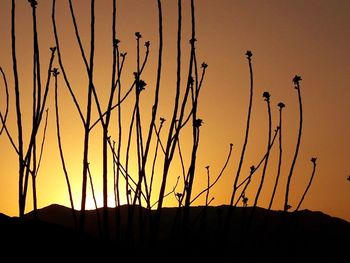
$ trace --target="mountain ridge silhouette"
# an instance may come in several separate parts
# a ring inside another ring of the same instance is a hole
[[[23,219],[0,214],[1,244],[5,244],[3,251],[17,247],[27,252],[26,259],[34,248],[43,249],[63,259],[70,255],[79,259],[96,257],[100,259],[104,257],[108,259],[117,255],[126,257],[130,255],[137,258],[166,257],[173,254],[172,259],[181,259],[185,255],[194,259],[205,259],[212,258],[233,259],[237,262],[255,262],[261,259],[273,261],[296,262],[315,260],[327,261],[350,260],[348,249],[350,242],[350,223],[345,220],[331,216],[319,211],[302,210],[288,213],[287,219],[283,219],[285,215],[282,211],[268,211],[258,207],[255,212],[255,220],[248,230],[241,231],[246,227],[244,218],[249,218],[250,207],[238,207],[234,209],[230,238],[223,238],[221,232],[225,214],[229,206],[191,207],[191,212],[188,241],[179,236],[172,236],[173,222],[178,208],[163,208],[158,242],[153,243],[137,234],[139,227],[139,212],[146,213],[146,208],[135,207],[135,221],[133,226],[136,233],[131,239],[131,244],[126,237],[127,217],[128,206],[120,206],[121,219],[122,242],[114,242],[114,208],[109,208],[111,240],[107,242],[100,237],[97,221],[97,214],[95,210],[86,210],[86,233],[83,235],[74,230],[73,220],[70,208],[57,204],[53,204],[38,210],[38,220],[34,220],[34,212],[27,213]],[[98,213],[102,216],[102,207]],[[81,211],[77,210],[77,217]],[[206,211],[205,218],[202,211]]]

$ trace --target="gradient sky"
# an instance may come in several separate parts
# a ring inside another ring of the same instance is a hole
[[[209,65],[199,102],[199,116],[204,122],[201,133],[194,190],[195,194],[205,188],[206,180],[205,166],[210,165],[212,181],[216,177],[225,161],[231,142],[234,146],[231,160],[223,177],[209,194],[216,199],[210,205],[228,204],[243,142],[249,94],[249,69],[245,54],[246,50],[252,50],[255,88],[252,113],[251,134],[242,171],[243,178],[248,175],[250,166],[258,163],[265,152],[267,136],[267,117],[266,104],[261,96],[264,91],[270,91],[274,129],[279,121],[277,104],[281,101],[285,103],[283,130],[284,156],[280,183],[273,209],[282,210],[286,180],[294,152],[298,129],[298,99],[291,80],[295,74],[302,75],[301,90],[304,109],[304,127],[300,151],[291,188],[290,205],[296,206],[306,186],[312,171],[311,157],[317,157],[317,169],[313,184],[302,205],[302,209],[317,210],[350,221],[350,183],[345,179],[350,173],[349,163],[350,157],[350,74],[350,2],[345,0],[248,1],[226,0],[196,0],[197,58],[199,62],[205,61]],[[156,0],[119,0],[117,14],[117,29],[121,50],[128,53],[122,81],[124,92],[130,84],[135,67],[135,31],[142,32],[142,41],[151,40],[150,59],[143,76],[148,85],[142,96],[143,115],[145,127],[150,116],[155,81],[158,46],[157,32],[158,28]],[[38,176],[38,203],[40,207],[55,203],[70,205],[58,153],[55,126],[53,85],[48,100],[49,124],[42,166]],[[72,183],[75,205],[79,207],[81,182],[83,129],[61,77],[59,81],[63,146]],[[161,102],[158,117],[162,116],[170,120],[176,80],[176,48],[177,0],[163,1],[164,30],[164,56],[161,89]],[[28,129],[30,125],[32,54],[31,9],[26,0],[17,0],[17,44],[24,125]],[[87,79],[75,38],[67,1],[58,1],[57,18],[64,62],[80,103],[85,106]],[[102,102],[106,106],[107,95],[105,91],[109,91],[111,70],[111,1],[96,1],[96,27],[97,31],[95,83]],[[5,134],[0,136],[0,212],[10,215],[17,215],[18,162]],[[0,1],[0,65],[7,75],[11,93],[11,109],[8,126],[12,133],[16,137],[13,82],[10,42],[10,0]],[[38,0],[38,17],[42,72],[46,71],[50,52],[49,47],[54,45],[51,18],[51,1]],[[93,150],[90,155],[90,160],[98,202],[102,205],[101,155],[100,128],[92,133]],[[89,1],[77,0],[74,6],[85,49],[88,53],[89,29]],[[258,205],[267,207],[277,170],[278,150],[273,148],[265,184]],[[183,1],[183,58],[184,80],[189,51],[190,1]],[[172,190],[180,169],[179,162],[175,159],[166,191]],[[128,130],[133,99],[124,104],[124,135]],[[261,173],[258,173],[247,192],[248,204],[252,204]],[[181,140],[185,154],[185,164],[189,166],[190,154],[188,146],[190,142],[185,133]],[[4,108],[4,88],[0,81],[0,108]],[[165,199],[165,206],[176,205],[176,199],[172,196]],[[116,117],[110,131],[112,138],[116,139]],[[29,193],[26,212],[32,209],[31,191]],[[89,191],[88,207],[93,208],[91,196]],[[203,197],[192,205],[203,205]],[[114,203],[110,186],[110,206]],[[94,108],[95,119],[98,114]],[[156,190],[160,182],[156,181]]]

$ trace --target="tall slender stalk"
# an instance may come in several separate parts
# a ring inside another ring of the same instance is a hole
[[[191,198],[192,190],[194,179],[196,163],[196,158],[199,142],[199,135],[200,127],[202,124],[202,120],[197,118],[198,99],[199,95],[200,87],[198,81],[198,73],[196,56],[195,49],[196,36],[195,35],[195,11],[194,2],[195,1],[191,0],[191,19],[192,33],[192,37],[190,41],[191,47],[191,54],[189,72],[188,78],[190,79],[190,87],[192,98],[192,110],[191,108],[192,116],[192,131],[193,143],[191,159],[190,168],[189,166],[188,174],[186,194],[185,201],[185,212],[184,214],[185,220],[188,215]],[[207,66],[206,62],[202,64],[203,72],[203,77]],[[192,73],[192,66],[194,66],[194,78],[193,80]],[[181,122],[178,124],[181,125]]]
[[[279,152],[278,167],[277,174],[273,190],[271,198],[269,203],[268,210],[271,210],[277,187],[278,184],[281,171],[282,157],[283,152],[282,151],[282,111],[285,106],[285,104],[281,102],[279,104],[278,102],[279,112]]]
[[[57,77],[59,73],[58,69],[54,67],[53,73],[55,80],[55,103],[56,123],[56,129],[58,145],[61,162],[66,182],[68,191],[71,208],[73,219],[74,224],[76,231],[78,228],[78,222],[77,217],[74,206],[73,196],[72,192],[68,173],[64,156],[61,138],[59,118],[60,119],[59,115],[58,98],[58,84]]]
[[[89,72],[89,76],[88,93],[87,100],[86,117],[84,125],[84,139],[83,162],[83,169],[82,192],[81,205],[80,222],[79,227],[82,232],[84,231],[85,223],[85,217],[86,195],[87,186],[88,168],[88,158],[89,148],[90,128],[92,101],[93,86],[94,54],[95,29],[95,18],[94,13],[95,1],[91,0],[91,10],[90,33],[91,37],[90,42],[90,51]]]
[[[30,1],[32,9],[33,31],[33,91],[33,112],[32,129],[33,131],[38,128],[39,124],[39,116],[41,104],[41,82],[40,61],[38,41],[37,26],[36,11],[37,1]],[[35,172],[37,169],[37,162],[36,141],[36,131],[33,139],[30,151],[32,151],[32,171],[33,169],[32,178],[33,200],[34,218],[37,218],[37,206],[36,183],[36,177]]]
[[[19,174],[19,183],[18,187],[19,187],[18,191],[19,197],[18,196],[19,206],[19,216],[22,217],[24,216],[25,204],[25,200],[23,200],[23,186],[24,172],[25,166],[23,158],[23,136],[22,119],[21,112],[19,80],[18,73],[17,65],[16,46],[15,19],[16,21],[15,12],[16,8],[15,1],[16,0],[12,0],[11,15],[11,32],[12,54],[13,70],[14,78],[14,82],[16,110],[17,123],[18,143],[18,152]]]
[[[112,66],[111,89],[111,93],[108,104],[107,111],[109,116],[106,119],[106,126],[104,129],[104,137],[108,135],[108,127],[113,99],[114,94],[117,87],[120,82],[120,66],[119,49],[118,45],[119,41],[117,38],[116,29],[116,24],[117,20],[116,13],[116,6],[117,8],[116,0],[113,0],[112,13],[112,45],[113,49],[112,58]],[[120,234],[121,225],[120,224],[121,220],[120,209],[120,202],[119,181],[119,177],[120,169],[119,165],[113,162],[113,171],[114,177],[113,184],[114,182],[115,205],[115,235],[117,241]],[[120,131],[118,135],[119,136],[118,151],[117,153],[119,157],[120,152],[121,130],[121,125],[120,114],[118,117]],[[103,186],[104,192],[107,191],[107,178],[106,181],[106,185]],[[119,86],[118,98],[120,99],[120,84]],[[115,152],[115,141],[113,144],[113,152]],[[107,194],[104,193],[104,198],[108,198]],[[106,159],[106,170],[107,168],[107,157]],[[106,156],[107,156],[107,153],[102,153]],[[117,74],[117,81],[116,78],[116,72]]]
[[[3,126],[0,131],[4,128],[19,158],[19,199],[19,213],[20,217],[23,217],[25,210],[29,178],[30,175],[33,181],[32,188],[33,186],[34,218],[37,214],[37,208],[36,185],[35,179],[38,171],[38,165],[36,145],[36,139],[45,107],[50,82],[51,70],[54,57],[54,51],[52,51],[48,70],[48,76],[43,100],[42,98],[40,70],[40,60],[38,42],[36,15],[36,11],[37,1],[31,0],[29,2],[32,8],[33,30],[33,79],[32,102],[32,126],[30,132],[30,138],[26,154],[24,154],[23,132],[20,99],[19,79],[17,65],[16,49],[15,16],[15,1],[12,1],[11,14],[11,32],[12,54],[14,80],[14,84],[16,104],[18,146],[16,146],[4,123],[7,116],[7,108],[4,117],[1,116]],[[5,86],[7,86],[6,79],[5,79]]]
[[[237,189],[237,185],[242,167],[245,154],[245,152],[248,141],[250,126],[250,121],[252,108],[253,94],[253,72],[252,65],[251,61],[252,53],[251,51],[247,51],[246,54],[248,61],[249,65],[250,77],[250,96],[248,109],[248,113],[246,127],[245,137],[241,153],[241,155],[236,175],[233,187],[233,191],[231,196],[230,205],[231,207],[233,203]]]
[[[249,134],[250,127],[250,123],[252,107],[254,87],[254,83],[252,63],[251,59],[253,54],[252,53],[252,52],[248,50],[245,54],[248,60],[249,65],[250,81],[250,93],[248,110],[246,126],[245,136],[239,163],[234,181],[233,188],[228,211],[226,218],[225,225],[226,230],[229,230],[232,212],[232,208],[235,197],[237,190],[237,186],[241,171],[245,154],[245,151],[247,146]]]
[[[157,111],[159,102],[159,95],[161,76],[162,63],[163,43],[163,24],[161,0],[157,0],[158,14],[158,30],[159,42],[158,59],[157,72],[156,85],[155,92],[154,103],[152,107],[152,113],[151,120],[149,126],[148,134],[145,146],[144,152],[142,152],[141,166],[140,173],[140,180],[138,188],[139,192],[141,189],[141,184],[143,179],[144,181],[146,190],[146,194],[149,197],[147,201],[147,207],[150,208],[150,194],[147,194],[147,189],[146,176],[145,172],[148,156],[150,145],[152,138],[153,132],[153,128],[155,124],[155,120],[157,115]]]
[[[178,19],[177,42],[177,64],[176,85],[176,89],[174,105],[172,120],[171,119],[168,135],[165,151],[165,157],[163,169],[163,174],[159,194],[157,209],[154,222],[154,236],[157,236],[158,227],[160,220],[161,214],[161,210],[163,203],[163,198],[165,191],[166,183],[171,161],[171,155],[172,137],[174,130],[176,122],[178,112],[180,95],[181,71],[181,45],[182,23],[182,0],[178,0]]]
[[[106,135],[106,131],[108,127],[104,121],[101,107],[93,81],[93,62],[94,58],[95,26],[94,8],[95,4],[94,1],[91,1],[91,6],[90,10],[91,14],[90,31],[91,38],[90,43],[90,57],[88,62],[81,40],[75,16],[73,5],[71,0],[69,0],[70,11],[74,27],[75,33],[76,38],[78,43],[82,58],[84,62],[88,76],[89,80],[88,102],[90,99],[90,90],[95,101],[99,115],[99,120],[101,123],[103,130],[103,183],[103,208],[104,206],[103,213],[104,228],[106,236],[108,235],[108,212],[107,205],[108,201],[107,190],[107,184],[108,172],[106,167],[107,159],[107,142],[106,142],[108,135]],[[90,126],[91,120],[91,113],[87,113],[85,124],[88,128],[85,127],[85,130],[89,129],[89,131],[85,131],[85,134],[90,132],[91,128]],[[83,185],[87,183],[84,183],[86,175],[86,168],[83,168]],[[82,202],[85,200],[82,193]],[[84,145],[86,145],[86,137],[84,140]],[[83,193],[85,188],[86,193],[86,187],[83,186]],[[80,215],[84,216],[84,212]],[[110,112],[107,109],[106,113]],[[90,106],[90,112],[91,110],[91,104]],[[85,155],[85,149],[84,151],[84,157]],[[86,107],[89,108],[89,105]],[[87,165],[83,165],[83,167]],[[112,87],[113,90],[113,84]]]
[[[117,78],[118,92],[117,98],[118,104],[118,112],[117,110],[118,118],[118,133],[117,150],[117,154],[118,158],[120,158],[122,143],[122,123],[121,100],[121,82],[120,78],[121,72],[120,66],[119,55],[118,53],[117,56],[117,60],[118,80]],[[120,163],[118,161],[117,165],[116,174],[115,186],[117,193],[117,203],[118,201],[116,208],[116,240],[118,240],[118,238],[120,231],[121,226],[120,222],[120,209],[119,211],[120,205],[120,196],[119,183],[121,171]],[[125,55],[122,56],[124,63],[125,57]],[[117,46],[117,52],[119,53],[118,48]],[[126,178],[128,177],[127,175]]]
[[[114,96],[116,88],[116,69],[119,64],[117,66],[117,59],[119,61],[119,56],[118,41],[116,38],[116,0],[113,1],[112,16],[112,51],[113,49],[112,56],[112,67],[111,86],[109,99],[107,108],[106,112],[107,112],[104,123],[102,126],[103,130],[102,147],[102,165],[103,187],[103,216],[104,234],[107,238],[108,234],[108,151],[108,137],[109,139],[108,131],[111,115],[111,109]],[[118,68],[118,72],[119,74],[119,68]],[[102,116],[102,113],[99,114]],[[120,77],[118,74],[118,78]]]
[[[313,168],[311,176],[307,186],[304,193],[303,194],[300,201],[299,202],[296,209],[295,208],[295,212],[298,211],[308,191],[311,185],[315,174],[316,168],[316,162],[317,158],[313,157],[312,159],[311,157],[311,161],[313,164]]]
[[[268,140],[267,145],[266,156],[263,168],[262,176],[254,202],[252,212],[252,216],[254,215],[255,209],[257,205],[258,201],[263,185],[265,177],[269,159],[270,151],[271,137],[271,133],[272,127],[271,129],[272,124],[271,115],[270,96],[271,95],[267,92],[264,92],[263,95],[264,99],[267,103],[268,115]]]
[[[291,180],[293,173],[299,150],[301,139],[303,123],[303,112],[301,96],[300,85],[301,77],[297,75],[294,76],[293,81],[294,86],[298,93],[299,109],[299,126],[298,137],[295,151],[293,159],[289,173],[287,180],[285,196],[284,209],[285,213],[291,205],[288,202],[290,186]]]
[[[138,182],[136,190],[136,195],[133,202],[133,207],[136,203],[137,200],[141,206],[140,197],[141,188],[144,172],[142,166],[143,146],[142,129],[141,124],[140,109],[139,105],[140,101],[140,94],[146,85],[146,84],[140,77],[140,47],[139,47],[141,35],[139,31],[135,33],[137,46],[136,50],[137,56],[136,54],[137,60],[137,67],[135,75],[136,84],[135,93],[135,116],[136,144],[137,148],[136,150],[137,154],[138,168]],[[149,45],[149,41],[146,46],[148,54]]]

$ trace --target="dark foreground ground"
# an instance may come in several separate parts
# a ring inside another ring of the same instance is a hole
[[[286,215],[279,211],[267,211],[258,207],[251,222],[250,220],[251,208],[236,208],[233,212],[229,232],[225,226],[225,217],[228,210],[228,206],[212,207],[195,207],[191,208],[189,222],[186,229],[182,227],[181,220],[175,220],[177,212],[176,208],[164,208],[157,240],[152,239],[149,234],[148,222],[145,218],[145,209],[135,208],[133,227],[128,229],[127,218],[128,210],[126,206],[120,208],[121,224],[117,242],[115,238],[115,214],[113,209],[109,209],[109,241],[101,238],[98,215],[101,219],[102,211],[88,211],[86,215],[86,230],[84,236],[74,229],[71,210],[65,207],[57,205],[52,205],[39,210],[39,220],[33,220],[33,213],[27,214],[25,220],[0,214],[0,254],[5,261],[0,258],[0,262],[8,262],[33,259],[37,262],[81,261],[112,262],[133,262],[141,260],[163,262],[271,262],[350,262],[350,223],[341,219],[332,217],[322,213],[305,210],[295,213],[290,213]]]

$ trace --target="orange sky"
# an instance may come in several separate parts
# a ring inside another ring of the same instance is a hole
[[[310,157],[317,157],[317,170],[313,184],[301,208],[321,211],[350,221],[350,183],[345,179],[350,173],[348,162],[350,158],[350,107],[348,101],[350,97],[350,31],[349,2],[340,0],[334,1],[309,0],[305,1],[270,1],[202,0],[196,1],[197,31],[197,58],[199,62],[205,61],[209,65],[199,101],[199,116],[204,122],[201,131],[194,194],[204,189],[206,182],[205,166],[210,165],[212,181],[219,173],[226,158],[230,142],[234,145],[231,161],[223,177],[210,193],[215,199],[211,205],[228,204],[243,142],[249,94],[249,69],[245,54],[246,50],[252,50],[255,88],[250,136],[241,175],[246,178],[250,165],[256,165],[264,153],[267,137],[267,117],[266,104],[261,96],[264,91],[270,91],[273,119],[273,128],[277,127],[278,117],[277,103],[282,101],[286,104],[283,127],[284,151],[281,179],[273,209],[282,209],[286,180],[293,156],[298,129],[298,107],[297,94],[291,81],[295,73],[302,76],[301,88],[304,110],[304,127],[300,151],[291,188],[290,203],[295,208],[306,186],[312,171]],[[121,41],[120,48],[128,53],[122,81],[124,92],[129,85],[136,66],[134,32],[141,31],[144,41],[151,40],[150,59],[143,76],[148,85],[141,98],[144,127],[148,127],[155,84],[158,43],[157,32],[158,28],[156,1],[144,0],[118,1],[117,26],[118,37]],[[53,203],[70,205],[57,147],[55,124],[53,85],[48,99],[49,125],[42,166],[38,176],[38,196],[39,208]],[[83,129],[61,76],[59,81],[63,146],[72,183],[75,205],[79,207],[81,183]],[[160,106],[158,116],[163,116],[170,121],[176,80],[176,39],[177,9],[175,1],[163,1],[164,31],[164,56]],[[24,126],[30,128],[32,54],[31,9],[26,0],[17,0],[17,43]],[[80,103],[85,106],[87,79],[74,34],[67,1],[58,1],[57,18],[64,62]],[[111,70],[111,1],[96,1],[96,26],[97,30],[95,84],[103,105],[106,105],[107,96],[105,91],[109,91]],[[18,164],[15,153],[3,133],[0,137],[0,212],[10,215],[17,215]],[[0,1],[0,65],[6,73],[10,87],[11,105],[8,127],[16,139],[14,98],[10,40],[10,0]],[[41,50],[42,72],[46,72],[50,52],[49,47],[54,45],[51,20],[51,1],[38,0],[39,45]],[[102,204],[101,155],[100,128],[92,133],[90,161],[99,204]],[[258,205],[267,207],[277,170],[278,151],[275,147],[272,151],[265,184]],[[85,0],[74,1],[78,22],[86,52],[88,52],[89,30],[89,6]],[[184,80],[189,53],[190,25],[189,1],[183,1],[183,56]],[[128,130],[133,99],[124,104],[123,130],[125,135]],[[190,150],[189,129],[181,139],[185,158],[185,165],[189,166]],[[175,159],[166,191],[171,190],[179,173],[179,160]],[[256,176],[247,193],[251,205],[259,180]],[[116,117],[111,124],[110,135],[116,140]],[[4,108],[4,88],[0,82],[0,108]],[[177,202],[172,195],[165,200],[164,206],[172,206]],[[32,210],[31,191],[27,201],[27,211]],[[110,204],[113,205],[113,191],[110,185]],[[203,205],[204,198],[197,200],[193,205]],[[88,207],[93,207],[89,192]],[[159,164],[158,177],[163,172]],[[156,181],[154,188],[158,189],[160,182]],[[132,170],[136,170],[134,158]],[[98,116],[94,107],[93,116]]]

